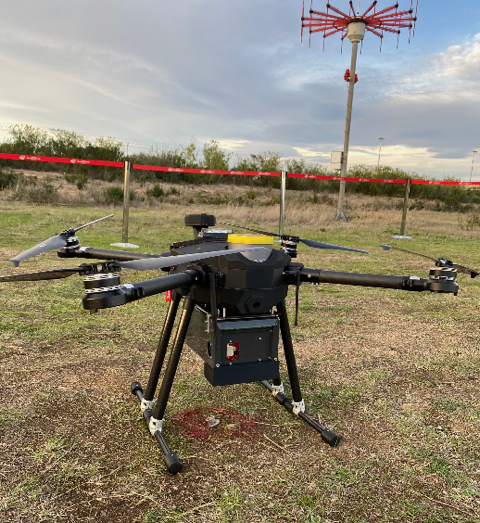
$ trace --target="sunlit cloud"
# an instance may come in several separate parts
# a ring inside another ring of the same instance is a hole
[[[399,82],[396,91],[399,96],[422,99],[427,103],[446,102],[462,99],[470,99],[479,100],[480,94],[478,87],[480,80],[480,33],[471,38],[467,39],[461,44],[449,46],[445,51],[431,57],[416,74],[407,76]]]
[[[230,150],[237,150],[243,147],[247,144],[251,143],[250,140],[234,139],[221,139],[217,141],[221,149]]]
[[[297,147],[293,147],[293,148],[298,154],[300,156],[306,159],[319,159],[330,158],[330,153],[321,152],[321,151],[310,148]]]

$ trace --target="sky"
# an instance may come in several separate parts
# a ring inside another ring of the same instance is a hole
[[[344,72],[350,66],[351,44],[345,39],[342,52],[339,34],[326,39],[324,52],[322,34],[313,34],[310,48],[307,33],[300,42],[302,0],[83,0],[79,2],[60,0],[5,0],[0,21],[0,128],[16,123],[68,130],[90,135],[115,137],[130,144],[130,151],[144,151],[148,143],[172,148],[194,142],[200,149],[213,138],[227,151],[244,156],[272,151],[289,158],[303,158],[309,162],[329,164],[331,150],[343,150],[347,94]],[[367,32],[358,61],[350,140],[349,165],[377,166],[380,137],[384,137],[380,164],[407,170],[432,179],[452,176],[467,182],[471,174],[473,151],[480,146],[480,2],[476,0],[419,0],[418,19],[414,36],[409,44],[408,30],[402,30],[398,50],[396,35],[385,35],[380,53],[380,39]],[[347,12],[348,0],[329,0],[332,5]],[[480,153],[471,180],[480,182]],[[326,0],[313,0],[314,10],[325,11]],[[392,5],[396,0],[378,0],[377,10]],[[399,0],[400,9],[409,9],[411,0]],[[366,9],[372,0],[360,0],[361,10]]]

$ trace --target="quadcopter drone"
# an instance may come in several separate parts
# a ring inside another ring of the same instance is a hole
[[[201,357],[204,363],[204,376],[215,387],[259,381],[270,391],[277,402],[319,432],[323,440],[331,446],[337,445],[339,438],[334,432],[320,425],[306,413],[299,381],[285,299],[291,286],[296,287],[296,307],[298,311],[298,289],[302,283],[320,284],[324,283],[389,288],[408,291],[457,294],[456,267],[447,264],[432,268],[428,279],[410,276],[353,273],[309,268],[295,261],[299,242],[313,248],[342,250],[370,254],[366,251],[340,246],[288,235],[280,235],[239,226],[226,225],[245,229],[257,235],[234,235],[232,229],[216,228],[216,216],[202,213],[186,215],[184,225],[193,227],[193,240],[173,243],[169,251],[161,254],[141,254],[122,251],[80,247],[76,231],[110,217],[106,216],[77,228],[66,230],[11,259],[16,267],[24,260],[50,250],[56,250],[60,258],[83,258],[101,260],[93,263],[83,263],[79,267],[0,277],[0,282],[29,281],[65,278],[74,274],[83,276],[85,291],[82,300],[83,307],[91,312],[123,305],[171,290],[171,298],[146,388],[136,381],[131,384],[131,392],[138,400],[147,426],[162,448],[167,470],[174,475],[182,469],[181,461],[169,448],[164,438],[164,415],[183,348],[185,343]],[[163,269],[167,275],[134,283],[120,283],[121,268],[139,270]],[[278,348],[281,335],[292,398],[286,395],[280,375]],[[183,299],[183,306],[160,388],[158,384],[180,304]],[[280,237],[280,248],[274,248],[274,237]]]

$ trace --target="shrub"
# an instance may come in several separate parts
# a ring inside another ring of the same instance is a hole
[[[74,183],[76,185],[78,190],[81,191],[85,186],[88,180],[88,176],[85,173],[81,174],[70,174],[64,173],[64,177],[66,182],[70,183]]]
[[[76,185],[79,190],[83,190],[84,187],[88,179],[89,178],[85,175],[81,175],[77,180]]]
[[[46,178],[44,181],[39,181],[36,176],[30,177],[22,176],[18,178],[12,198],[14,199],[21,200],[32,203],[45,204],[55,204],[58,200],[58,194],[50,178]]]
[[[67,182],[70,183],[75,183],[76,185],[79,190],[83,190],[84,187],[88,180],[88,176],[85,174],[68,174],[64,173],[64,177]]]
[[[0,190],[14,187],[17,182],[19,177],[18,177],[17,173],[13,172],[6,172],[0,171]]]
[[[461,229],[472,230],[476,228],[480,227],[480,209],[476,208],[464,219],[463,218],[459,219],[459,222]]]
[[[151,192],[153,197],[159,198],[163,196],[164,196],[164,190],[157,184],[155,184]]]
[[[108,187],[104,192],[105,200],[110,204],[118,204],[123,202],[124,194],[123,188],[116,186],[112,187]]]

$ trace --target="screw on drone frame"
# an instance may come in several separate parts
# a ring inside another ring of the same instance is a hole
[[[348,152],[354,90],[358,45],[365,37],[365,31],[369,31],[380,38],[380,51],[384,33],[397,33],[397,48],[401,28],[409,28],[409,40],[414,34],[418,4],[417,0],[415,14],[413,15],[413,0],[409,10],[398,11],[398,3],[376,12],[377,0],[373,1],[369,7],[361,14],[359,0],[357,13],[355,13],[352,0],[350,0],[348,13],[344,13],[327,2],[326,7],[326,12],[313,11],[313,0],[312,0],[308,18],[304,16],[304,6],[302,10],[302,26],[301,35],[303,40],[303,28],[309,28],[310,44],[312,33],[323,32],[323,41],[325,45],[325,38],[341,32],[341,43],[347,36],[352,44],[352,52],[350,70],[350,78],[348,92],[343,158],[341,172],[341,177],[346,177],[348,161]],[[348,221],[343,209],[345,194],[346,181],[341,180],[338,207],[335,221]]]

